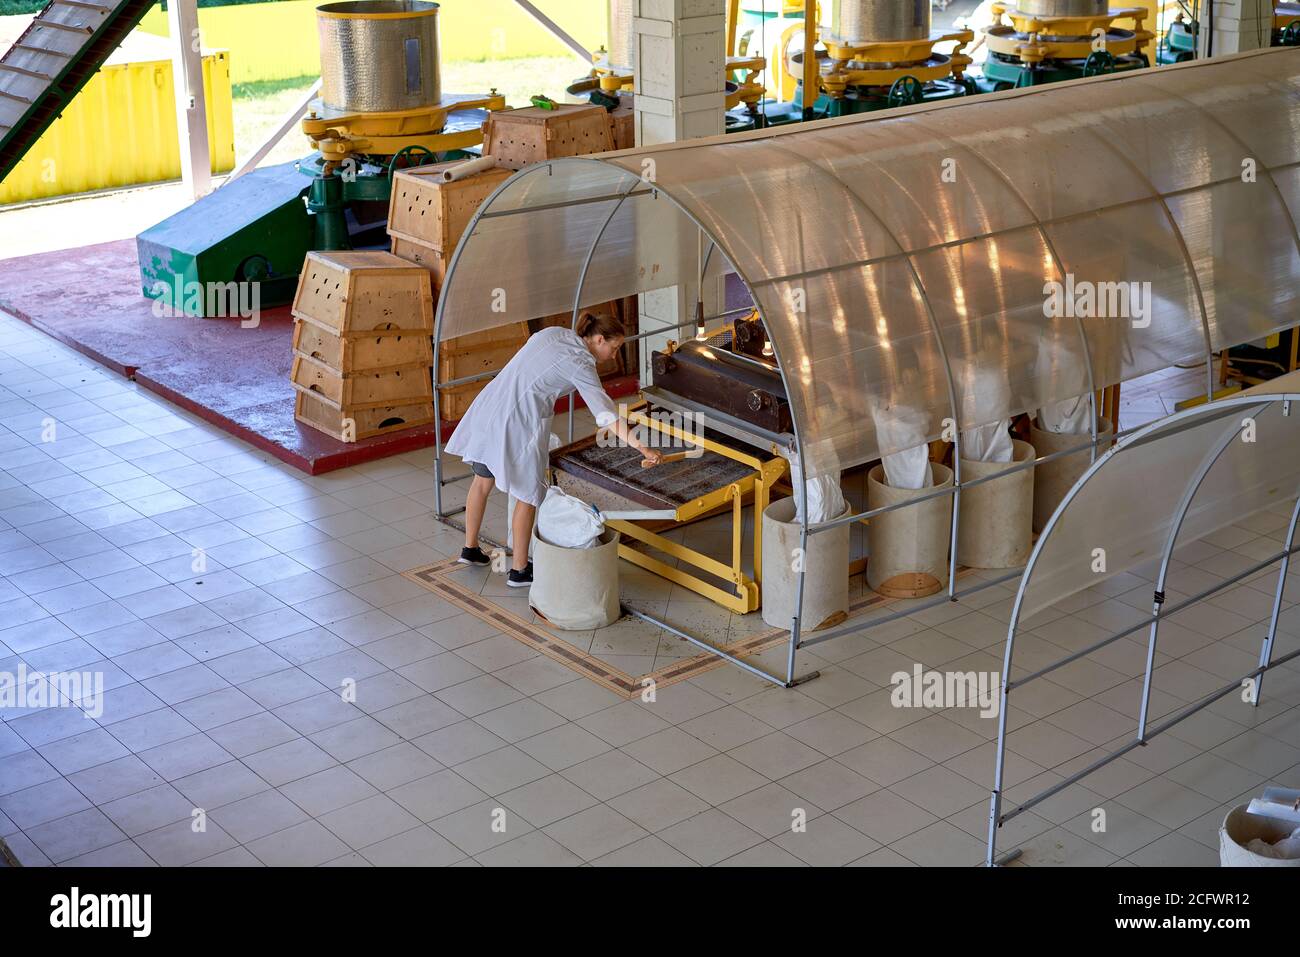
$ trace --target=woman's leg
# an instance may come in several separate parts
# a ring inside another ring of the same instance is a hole
[[[524,571],[528,561],[528,552],[536,510],[535,506],[517,499],[512,519],[513,547],[512,560],[512,568],[517,571]]]
[[[479,534],[488,499],[494,485],[494,479],[476,474],[467,493],[465,513],[465,547],[470,548],[477,548],[479,543]]]

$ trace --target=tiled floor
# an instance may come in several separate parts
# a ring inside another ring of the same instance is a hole
[[[0,835],[23,863],[146,865],[760,864],[971,865],[982,860],[994,724],[965,710],[892,709],[888,676],[912,666],[997,670],[1011,591],[1005,587],[800,653],[800,670],[821,669],[820,679],[784,691],[727,666],[660,690],[654,703],[621,699],[432,595],[399,573],[455,552],[460,538],[432,521],[431,452],[419,452],[311,479],[267,459],[15,321],[0,318],[0,668],[102,672],[107,690],[97,719],[69,707],[10,709],[0,715]],[[1230,698],[1006,825],[1001,845],[1024,847],[1024,865],[1215,864],[1218,826],[1227,808],[1268,782],[1300,787],[1300,668],[1270,673],[1258,710]],[[1125,737],[1141,650],[1131,641],[1044,681],[1011,716],[1010,799],[1061,779]],[[1256,652],[1271,580],[1249,580],[1168,626],[1154,707],[1162,715],[1245,669]],[[1054,657],[1145,609],[1151,589],[1135,576],[1122,576],[1035,621],[1024,647]],[[1202,579],[1278,545],[1280,517],[1258,516],[1181,552],[1184,580]],[[1158,415],[1194,373],[1171,373],[1133,389],[1131,416]],[[640,581],[648,600],[662,600],[685,618],[708,622],[714,607]],[[1282,651],[1296,647],[1300,613],[1288,602]],[[639,658],[689,652],[644,636]],[[1096,808],[1106,811],[1106,830],[1093,830]],[[807,828],[791,827],[800,808]]]

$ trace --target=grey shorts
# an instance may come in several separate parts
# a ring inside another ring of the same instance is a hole
[[[486,466],[480,463],[475,463],[471,462],[470,465],[474,475],[491,479],[496,478]]]

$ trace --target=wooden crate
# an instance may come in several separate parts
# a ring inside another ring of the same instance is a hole
[[[614,149],[613,135],[607,111],[603,107],[583,104],[557,104],[555,111],[532,107],[492,112],[484,124],[483,154],[493,156],[500,166],[515,170],[544,160],[603,152]]]
[[[310,393],[326,403],[342,410],[356,410],[403,405],[432,400],[432,385],[428,363],[380,372],[359,372],[346,374],[309,358],[299,355],[294,358],[291,373],[292,386],[298,391]]]
[[[440,294],[452,252],[445,253],[418,241],[392,236],[391,241],[392,254],[408,262],[419,266],[426,270],[429,275],[435,301]]]
[[[295,420],[345,442],[352,442],[382,434],[433,423],[433,409],[431,401],[368,409],[342,410],[331,406],[315,394],[300,391],[295,400]]]
[[[433,330],[432,284],[427,271],[386,251],[355,251],[319,252],[308,253],[293,304],[294,317],[310,319],[337,333],[367,332],[384,328]]]
[[[502,369],[525,343],[529,335],[528,322],[519,322],[478,333],[474,333],[441,342],[439,350],[439,382],[448,381]],[[455,421],[461,418],[472,401],[491,380],[487,379],[440,389],[440,415],[444,421]]]
[[[420,243],[449,255],[459,241],[478,207],[513,171],[501,168],[487,170],[448,184],[441,181],[442,172],[465,161],[459,160],[398,171],[393,178],[387,230],[392,237]]]
[[[620,104],[609,115],[614,150],[635,148],[635,118],[632,95],[625,94],[619,96]]]
[[[310,319],[299,319],[295,322],[293,349],[296,355],[307,357],[345,374],[362,371],[380,371],[418,365],[430,366],[432,361],[432,338],[426,330],[378,329],[365,333],[336,334]]]

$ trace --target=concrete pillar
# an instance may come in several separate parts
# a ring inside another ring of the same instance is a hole
[[[1223,55],[1268,47],[1270,43],[1274,5],[1273,0],[1203,0],[1201,22],[1198,44],[1198,57]],[[1213,30],[1211,50],[1211,23]]]
[[[722,134],[725,126],[725,0],[637,0],[632,35],[636,52],[634,109],[636,146],[651,145]],[[688,321],[695,310],[695,283],[647,292],[640,297],[641,331],[647,331]],[[644,339],[641,350],[641,381],[650,382],[649,356],[669,339],[684,339],[693,336],[693,329],[680,329]],[[708,282],[705,289],[704,306],[707,315],[722,312],[722,282]]]
[[[211,170],[197,8],[197,0],[170,0],[167,13],[170,39],[172,44],[172,59],[178,138],[183,182],[197,200],[211,190]]]

